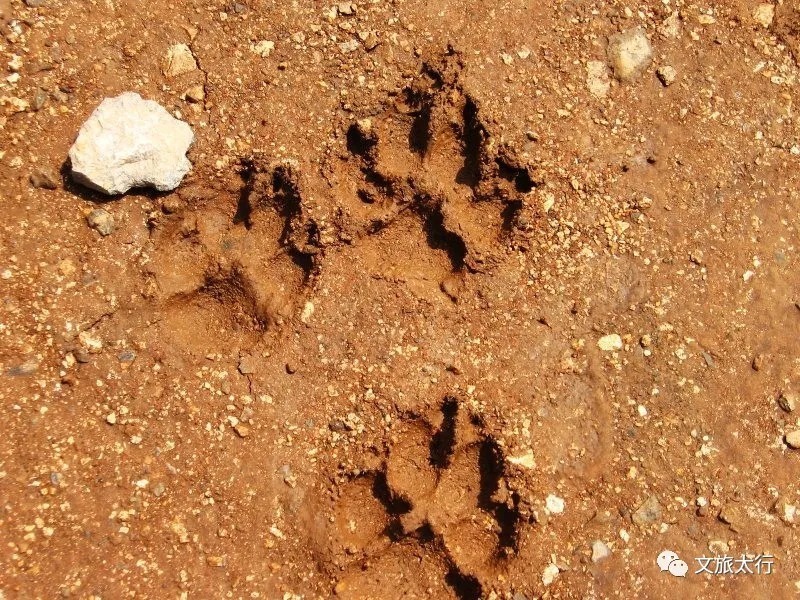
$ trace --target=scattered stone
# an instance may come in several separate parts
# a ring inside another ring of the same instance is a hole
[[[728,543],[722,540],[710,540],[708,546],[710,552],[718,556],[726,555],[729,551],[730,547]]]
[[[338,14],[348,16],[355,14],[357,11],[357,7],[355,3],[351,2],[342,2],[338,4]]]
[[[296,373],[297,369],[294,363],[290,362],[286,362],[285,367],[286,373],[291,375],[295,373]]]
[[[171,195],[164,199],[161,206],[162,210],[165,214],[174,214],[178,213],[183,210],[186,206],[185,201],[179,197],[175,195]]]
[[[611,556],[611,550],[603,541],[599,540],[595,540],[592,544],[592,553],[591,558],[592,562],[596,563],[607,558]]]
[[[339,43],[338,45],[340,49],[343,53],[350,53],[356,51],[359,47],[359,41],[355,39],[351,39],[344,42]]]
[[[89,331],[81,331],[78,335],[78,339],[85,349],[92,354],[96,354],[103,349],[103,340],[93,336]]]
[[[275,48],[275,42],[267,40],[263,40],[251,45],[251,51],[263,58],[267,58]]]
[[[236,424],[233,428],[239,437],[244,438],[248,437],[250,433],[250,427],[246,424],[240,422]]]
[[[80,364],[87,364],[91,361],[91,357],[90,353],[86,350],[82,348],[76,348],[72,353],[76,361]]]
[[[200,103],[204,102],[205,98],[205,89],[203,85],[199,84],[190,87],[185,91],[183,95],[184,99],[190,102],[196,103]]]
[[[641,74],[650,64],[652,57],[652,48],[645,32],[640,26],[614,35],[609,38],[608,51],[608,56],[615,75],[622,81],[631,81]]]
[[[82,126],[77,138],[69,153],[73,178],[79,183],[108,195],[122,194],[135,187],[152,187],[159,191],[169,191],[176,188],[192,166],[185,155],[194,138],[193,132],[188,124],[173,117],[156,102],[142,99],[138,94],[128,92],[114,98],[105,99]]]
[[[127,349],[121,352],[118,356],[118,360],[123,363],[130,363],[134,361],[136,357],[136,354],[133,350]]]
[[[304,306],[301,313],[300,318],[301,322],[305,324],[309,322],[315,311],[315,306],[312,301],[307,301]]]
[[[110,425],[115,425],[117,422],[117,414],[114,412],[110,412],[105,418],[106,422]]]
[[[783,498],[778,498],[773,506],[772,512],[776,513],[783,522],[788,525],[792,525],[797,521],[800,516],[798,513],[798,507],[788,502]]]
[[[163,495],[165,491],[165,485],[161,482],[157,482],[151,489],[152,492],[154,496],[159,497]]]
[[[13,54],[11,60],[7,63],[9,70],[13,73],[17,73],[21,71],[23,66],[23,60],[21,56],[17,54]]]
[[[511,464],[522,467],[527,469],[531,469],[535,468],[535,463],[533,451],[529,451],[524,454],[517,456],[507,456],[506,460]]]
[[[46,91],[40,88],[37,88],[34,93],[33,97],[32,108],[36,111],[38,111],[45,107],[48,99],[48,95]]]
[[[592,95],[598,98],[603,98],[607,96],[610,86],[610,79],[607,66],[603,61],[592,60],[587,62],[587,85],[589,90]]]
[[[255,374],[257,366],[257,362],[255,358],[251,355],[245,355],[240,358],[238,368],[239,372],[243,375]]]
[[[55,172],[48,168],[39,168],[32,172],[29,178],[31,185],[35,188],[54,190],[59,187],[60,177],[57,176]]]
[[[670,86],[675,81],[677,77],[677,73],[675,69],[671,66],[666,65],[659,67],[656,71],[657,76],[661,83],[666,87]]]
[[[714,366],[715,362],[711,354],[710,354],[706,351],[701,351],[701,355],[705,363],[708,368],[712,368]]]
[[[444,278],[440,283],[440,290],[444,293],[454,302],[458,301],[461,292],[462,284],[462,279],[457,274],[453,273]]]
[[[778,404],[782,410],[788,413],[795,411],[798,404],[798,394],[794,392],[789,391],[785,392],[782,392],[778,399]]]
[[[547,586],[551,585],[556,578],[560,573],[559,569],[557,565],[550,563],[544,570],[542,576],[542,581],[543,585]]]
[[[162,70],[165,76],[172,78],[189,73],[197,69],[197,62],[189,46],[182,43],[172,45],[169,49],[165,57]]]
[[[725,504],[720,510],[718,514],[718,520],[728,525],[731,530],[735,532],[739,532],[742,517],[738,508],[732,504]]]
[[[225,557],[215,556],[207,556],[207,565],[214,567],[224,567],[226,563]]]
[[[284,483],[291,488],[295,488],[297,483],[297,478],[292,471],[290,465],[286,464],[279,469],[279,473],[282,475]]]
[[[765,359],[763,354],[759,353],[760,354],[755,355],[751,363],[752,369],[757,372],[763,368]]]
[[[552,494],[547,496],[545,504],[546,510],[549,514],[560,514],[564,512],[565,508],[565,501],[561,498]]]
[[[97,231],[103,236],[107,236],[113,233],[115,225],[113,217],[109,212],[104,209],[95,209],[88,214],[86,218],[88,225]]]
[[[8,106],[11,113],[19,113],[27,111],[30,107],[30,103],[26,100],[21,98],[10,96],[0,96],[0,106]]]
[[[620,334],[609,334],[602,337],[598,340],[598,346],[601,350],[606,351],[615,351],[623,349],[623,343]]]
[[[753,17],[754,21],[763,27],[768,28],[773,22],[775,11],[774,5],[770,3],[760,3],[753,11]]]
[[[32,8],[36,8],[40,7],[45,4],[46,0],[24,0],[25,5],[28,7]]]
[[[786,433],[785,438],[786,444],[790,447],[794,449],[800,449],[800,429],[799,429]]]
[[[662,508],[656,496],[650,496],[641,504],[633,514],[632,517],[634,523],[642,527],[653,524],[660,521],[662,516]]]
[[[368,51],[372,51],[378,46],[380,42],[375,32],[371,31],[362,31],[358,33],[358,35],[364,47]]]
[[[38,370],[39,364],[35,361],[31,360],[23,363],[19,365],[9,368],[5,373],[9,376],[15,377],[22,376],[26,376],[30,375],[34,373]]]

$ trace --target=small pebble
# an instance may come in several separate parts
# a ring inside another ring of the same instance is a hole
[[[657,497],[655,496],[650,496],[641,504],[633,514],[632,517],[633,522],[640,526],[646,526],[660,521],[662,516],[662,509]]]
[[[134,361],[136,357],[136,353],[132,350],[126,349],[121,352],[118,356],[119,361],[123,363],[129,363]]]
[[[173,45],[169,48],[165,57],[162,70],[165,76],[172,78],[189,73],[197,69],[196,59],[188,45],[180,43]]]
[[[596,563],[607,558],[611,555],[611,551],[607,545],[603,541],[595,540],[592,545],[592,553],[591,560]]]
[[[39,364],[34,361],[27,361],[19,365],[10,368],[5,372],[9,376],[25,376],[30,375],[34,373],[38,370]]]
[[[788,413],[795,411],[798,403],[798,394],[794,392],[783,392],[778,399],[778,403],[781,409]]]
[[[565,501],[561,498],[557,496],[550,494],[546,499],[546,509],[549,514],[560,514],[564,512],[565,508]]]
[[[790,447],[794,449],[800,449],[800,429],[797,429],[786,434],[785,437],[786,444]]]
[[[609,38],[608,57],[615,75],[622,81],[629,81],[634,79],[650,65],[653,51],[645,31],[640,26],[614,35]]]
[[[114,220],[112,215],[104,209],[96,209],[91,211],[87,217],[87,224],[97,231],[103,236],[107,236],[114,232]]]
[[[42,110],[46,104],[48,99],[48,95],[46,91],[38,87],[35,92],[33,97],[32,108],[36,111]]]
[[[620,335],[616,334],[611,334],[604,336],[598,340],[598,346],[601,350],[606,351],[612,351],[619,350],[623,348],[623,343]]]
[[[254,374],[256,370],[257,363],[254,357],[250,355],[245,355],[240,358],[238,368],[239,372],[243,375]]]
[[[675,81],[677,77],[677,73],[675,69],[671,66],[662,66],[657,69],[656,72],[658,78],[665,87],[669,86]]]
[[[560,572],[558,566],[554,564],[549,564],[544,570],[542,576],[542,581],[543,585],[547,586],[551,585],[558,576]]]
[[[200,103],[204,102],[205,98],[205,89],[203,85],[198,84],[190,87],[185,91],[183,95],[186,100],[190,102],[196,103]]]
[[[51,169],[45,168],[39,168],[32,172],[29,178],[31,185],[35,188],[54,190],[59,187],[60,178]]]

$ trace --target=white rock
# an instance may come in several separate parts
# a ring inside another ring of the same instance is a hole
[[[785,434],[785,440],[788,446],[795,449],[800,449],[800,429],[798,429]]]
[[[523,467],[529,469],[535,468],[535,459],[532,451],[530,451],[518,456],[508,456],[507,461],[513,465]]]
[[[769,3],[761,3],[753,10],[753,20],[765,28],[767,28],[773,23],[775,9],[773,5]]]
[[[168,49],[164,60],[163,69],[164,75],[168,77],[176,77],[193,71],[197,69],[197,62],[189,46],[185,44],[175,44]]]
[[[677,39],[680,35],[681,29],[682,28],[678,11],[674,12],[668,17],[658,26],[658,30],[661,35],[667,38]]]
[[[188,124],[173,117],[156,102],[142,99],[138,94],[127,92],[117,97],[105,99],[82,126],[75,142],[69,152],[73,179],[79,183],[109,195],[122,194],[135,187],[152,187],[159,191],[174,190],[192,166],[185,154],[195,138]]]
[[[592,545],[592,551],[591,560],[596,563],[607,558],[611,555],[611,551],[607,545],[603,541],[599,540],[595,540]]]
[[[656,71],[657,77],[665,87],[667,87],[674,83],[677,77],[677,72],[672,66],[666,65],[659,67]]]
[[[602,98],[607,95],[610,87],[610,80],[607,67],[605,63],[601,61],[592,60],[587,62],[587,85],[589,90],[592,95],[598,98]]]
[[[257,54],[263,58],[268,57],[274,49],[275,45],[273,41],[266,40],[262,40],[255,44],[251,45],[251,51]]]
[[[609,38],[608,55],[611,65],[617,78],[623,81],[629,81],[635,78],[650,65],[652,57],[652,48],[647,36],[642,28],[638,27],[614,35]]]
[[[565,501],[561,498],[552,494],[547,496],[546,501],[546,511],[550,514],[560,514],[564,512],[565,508]]]
[[[544,570],[542,576],[542,583],[546,586],[551,585],[558,576],[560,572],[558,566],[554,564],[549,564]]]
[[[623,343],[621,338],[619,334],[610,334],[600,338],[598,341],[598,346],[601,350],[606,351],[612,351],[619,350],[623,348]]]

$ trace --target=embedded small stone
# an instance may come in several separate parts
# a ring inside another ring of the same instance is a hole
[[[114,232],[114,220],[112,215],[104,209],[96,209],[87,214],[87,222],[89,226],[96,230],[103,236],[107,236]]]
[[[182,44],[175,44],[168,49],[163,66],[163,72],[166,77],[176,77],[193,71],[197,69],[197,62],[189,46],[181,43]]]
[[[601,350],[606,351],[612,351],[619,350],[623,348],[623,343],[620,335],[616,334],[609,334],[602,337],[598,340],[598,346]]]
[[[786,434],[785,437],[786,444],[790,447],[794,449],[800,449],[800,429],[796,429]]]
[[[671,66],[667,66],[660,67],[656,70],[656,74],[661,83],[666,87],[670,85],[675,81],[677,77],[677,73],[675,69]]]
[[[634,79],[642,73],[650,64],[652,57],[652,49],[649,39],[642,28],[638,27],[613,35],[609,39],[608,56],[616,77],[622,81],[629,81]]]

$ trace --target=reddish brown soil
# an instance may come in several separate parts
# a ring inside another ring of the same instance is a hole
[[[5,213],[0,236],[0,500],[0,598],[504,598],[789,598],[799,590],[800,454],[784,437],[800,426],[800,407],[785,411],[778,399],[800,392],[800,262],[797,91],[800,6],[784,0],[766,28],[753,18],[756,2],[475,2],[364,1],[337,9],[315,2],[73,2],[0,0],[2,66],[20,56],[19,76],[0,80],[0,195]],[[70,182],[66,154],[80,126],[103,98],[131,90],[158,101],[194,127],[193,171],[173,194],[132,193],[109,201]],[[642,25],[653,43],[653,62],[639,78],[594,97],[587,86],[587,61],[605,61],[608,36]],[[776,558],[772,575],[700,575],[695,556],[769,554]],[[200,68],[173,79],[162,74],[165,53],[175,43],[188,43]],[[691,567],[684,579],[660,572],[655,559],[664,548],[676,551]],[[99,206],[112,213],[117,228],[106,238],[87,226],[85,216]],[[55,190],[31,186],[30,175],[39,171],[59,173]],[[668,65],[678,72],[674,84],[662,86],[655,69]],[[602,350],[597,343],[607,335],[619,334],[622,348]],[[251,50],[262,39],[275,42],[268,57]],[[604,543],[611,556],[592,561],[596,541]],[[205,101],[182,99],[200,84]],[[677,10],[677,33],[663,25]]]

